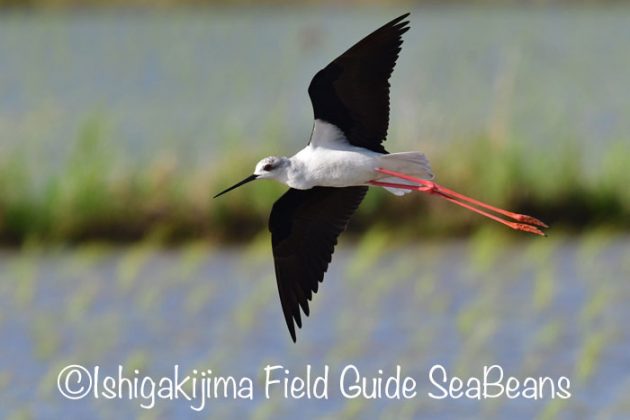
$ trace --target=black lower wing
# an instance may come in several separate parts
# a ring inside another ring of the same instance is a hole
[[[294,342],[296,338],[294,322],[301,328],[300,306],[305,315],[310,315],[308,302],[312,297],[312,293],[316,293],[330,262],[338,236],[346,227],[349,220],[366,194],[368,187],[357,186],[344,188],[318,187],[307,190],[290,189],[274,203],[269,220],[269,229],[272,234],[272,243],[275,269],[279,294],[283,312],[289,331]]]

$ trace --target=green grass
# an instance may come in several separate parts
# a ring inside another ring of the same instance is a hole
[[[31,242],[67,244],[89,241],[128,242],[143,240],[158,243],[168,243],[197,240],[221,243],[228,241],[242,242],[265,230],[271,205],[287,188],[274,182],[260,181],[213,201],[212,195],[247,175],[260,156],[255,150],[243,156],[240,149],[218,159],[208,168],[186,166],[173,155],[161,155],[142,164],[126,162],[123,151],[113,150],[97,124],[89,122],[77,139],[71,153],[62,167],[44,179],[36,174],[35,161],[18,148],[0,157],[0,242],[7,245],[19,245]],[[430,156],[439,183],[492,204],[541,218],[552,226],[550,234],[559,231],[578,232],[595,229],[626,231],[630,228],[630,192],[625,161],[630,154],[628,143],[619,142],[609,149],[598,173],[587,176],[584,169],[586,159],[568,142],[556,144],[551,148],[527,148],[524,141],[493,142],[488,137],[480,136],[452,143]],[[398,240],[410,241],[425,236],[461,236],[483,228],[497,231],[505,228],[439,198],[417,193],[398,199],[385,191],[372,189],[350,224],[351,233],[374,229]]]
[[[144,0],[0,0],[0,9],[22,8],[29,9],[60,10],[85,7],[110,8],[130,7],[144,9],[158,9],[173,8],[185,6],[189,7],[226,6],[260,5],[273,6],[291,4],[284,0],[266,0],[262,2],[256,2],[252,0],[162,0],[155,2],[148,2]],[[478,5],[497,4],[503,4],[496,0],[459,0],[454,3]],[[588,5],[595,2],[591,0],[564,0],[565,4],[575,4]],[[382,5],[408,4],[408,2],[401,0],[383,0]],[[302,0],[302,5],[319,4],[314,0]],[[354,3],[369,5],[373,5],[373,1],[359,0]],[[433,4],[429,1],[415,0],[420,4],[426,3]],[[551,2],[540,0],[539,3],[544,5]],[[514,0],[510,3],[519,4]],[[605,3],[614,3],[609,0]]]

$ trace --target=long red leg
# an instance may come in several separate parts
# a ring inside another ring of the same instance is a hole
[[[528,215],[519,214],[495,207],[449,189],[431,181],[425,180],[418,178],[412,177],[408,175],[380,168],[375,169],[379,172],[418,183],[430,188],[444,193],[452,197],[472,203],[478,206],[483,207],[495,212],[502,214],[520,222],[531,224],[546,228],[549,226],[538,219]]]
[[[377,171],[388,175],[415,182],[422,185],[415,185],[401,184],[377,181],[370,181],[370,184],[378,186],[414,190],[427,193],[436,194],[454,203],[505,225],[513,229],[546,236],[541,230],[526,223],[530,223],[542,227],[548,227],[543,222],[531,216],[519,214],[495,207],[455,192],[431,181],[413,177],[408,175],[380,168],[377,168]],[[499,213],[523,223],[517,223],[505,220],[468,204],[457,200],[463,200]]]

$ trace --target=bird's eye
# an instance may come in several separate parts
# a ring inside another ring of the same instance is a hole
[[[271,164],[267,164],[263,166],[263,170],[265,171],[269,171],[273,169],[273,165]]]

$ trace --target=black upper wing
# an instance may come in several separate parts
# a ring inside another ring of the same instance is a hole
[[[401,35],[409,29],[408,22],[403,20],[410,14],[407,13],[389,22],[360,41],[316,74],[310,84],[308,91],[313,106],[315,119],[320,119],[335,125],[341,129],[351,144],[382,153],[387,153],[380,143],[386,138],[389,120],[389,80],[402,45]]]
[[[324,187],[317,187],[307,190],[290,189],[274,203],[270,217],[269,228],[272,234],[272,243],[277,283],[283,312],[292,340],[296,341],[294,322],[301,328],[300,306],[307,317],[309,313],[308,300],[312,299],[312,293],[316,293],[326,271],[336,244],[338,235],[345,229],[348,221],[364,197],[368,187],[359,186],[342,188]]]

